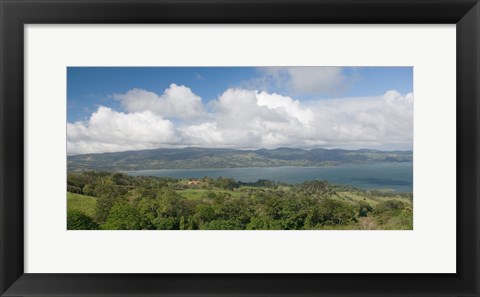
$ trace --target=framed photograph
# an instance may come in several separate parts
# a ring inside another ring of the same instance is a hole
[[[75,296],[126,295],[177,296],[223,295],[413,296],[479,296],[479,152],[480,6],[476,0],[382,1],[194,1],[17,1],[1,0],[1,111],[0,190],[1,213],[0,296]]]
[[[67,230],[413,230],[413,67],[355,67],[307,66],[223,67],[68,67],[67,73]],[[128,89],[125,93],[111,92],[115,88]],[[339,99],[321,98],[324,96],[343,96]],[[92,96],[92,89],[103,94]]]

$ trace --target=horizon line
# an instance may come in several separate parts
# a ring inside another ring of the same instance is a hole
[[[119,151],[109,152],[85,153],[79,153],[69,154],[67,151],[67,158],[71,156],[85,155],[89,155],[110,154],[132,152],[149,151],[166,149],[171,150],[175,150],[190,149],[194,148],[199,149],[219,149],[228,150],[251,151],[267,150],[269,151],[281,149],[287,149],[308,151],[317,149],[330,150],[356,151],[362,151],[369,150],[367,151],[390,152],[412,152],[413,154],[413,149],[408,149],[404,150],[400,149],[395,149],[387,150],[368,148],[351,149],[339,148],[327,148],[321,147],[305,148],[301,148],[282,146],[277,147],[273,148],[241,148],[219,147],[213,147],[191,146],[187,146],[183,147],[164,147],[144,149],[130,150]]]

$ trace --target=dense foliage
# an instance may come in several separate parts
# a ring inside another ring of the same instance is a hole
[[[240,182],[227,178],[212,179],[208,177],[198,180],[188,180],[139,176],[135,177],[120,173],[86,171],[81,173],[69,173],[67,181],[68,200],[67,229],[144,230],[301,230],[324,229],[413,229],[413,209],[412,195],[408,193],[402,194],[374,191],[366,191],[349,187],[330,184],[324,181],[308,181],[299,185],[289,185],[276,183],[268,180],[262,180],[252,183]]]

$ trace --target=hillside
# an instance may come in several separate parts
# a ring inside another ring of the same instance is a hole
[[[68,173],[67,178],[67,229],[72,230],[100,229],[111,230],[314,230],[320,229],[329,230],[335,229],[344,230],[413,230],[413,195],[409,193],[392,193],[373,190],[368,191],[347,186],[331,184],[325,181],[312,180],[297,185],[279,184],[266,180],[246,183],[224,178],[213,179],[206,177],[193,183],[187,179],[160,178],[143,176],[137,177],[116,173],[86,171],[81,173]]]
[[[212,168],[261,167],[296,166],[318,166],[376,162],[411,162],[413,158],[412,151],[385,151],[371,150],[313,149],[309,150],[289,148],[247,150],[190,147],[178,149],[158,149],[97,154],[88,154],[67,156],[68,171],[99,170],[136,170],[159,169],[179,169]]]

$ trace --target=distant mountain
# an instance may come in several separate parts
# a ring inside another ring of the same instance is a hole
[[[179,169],[212,168],[259,167],[300,166],[319,166],[349,164],[379,162],[410,162],[414,159],[412,151],[386,151],[370,150],[314,149],[308,150],[282,147],[274,149],[243,150],[220,148],[209,148],[189,147],[178,149],[158,149],[97,154],[87,154],[68,156],[67,161],[68,171],[98,170],[113,171],[159,169]]]

